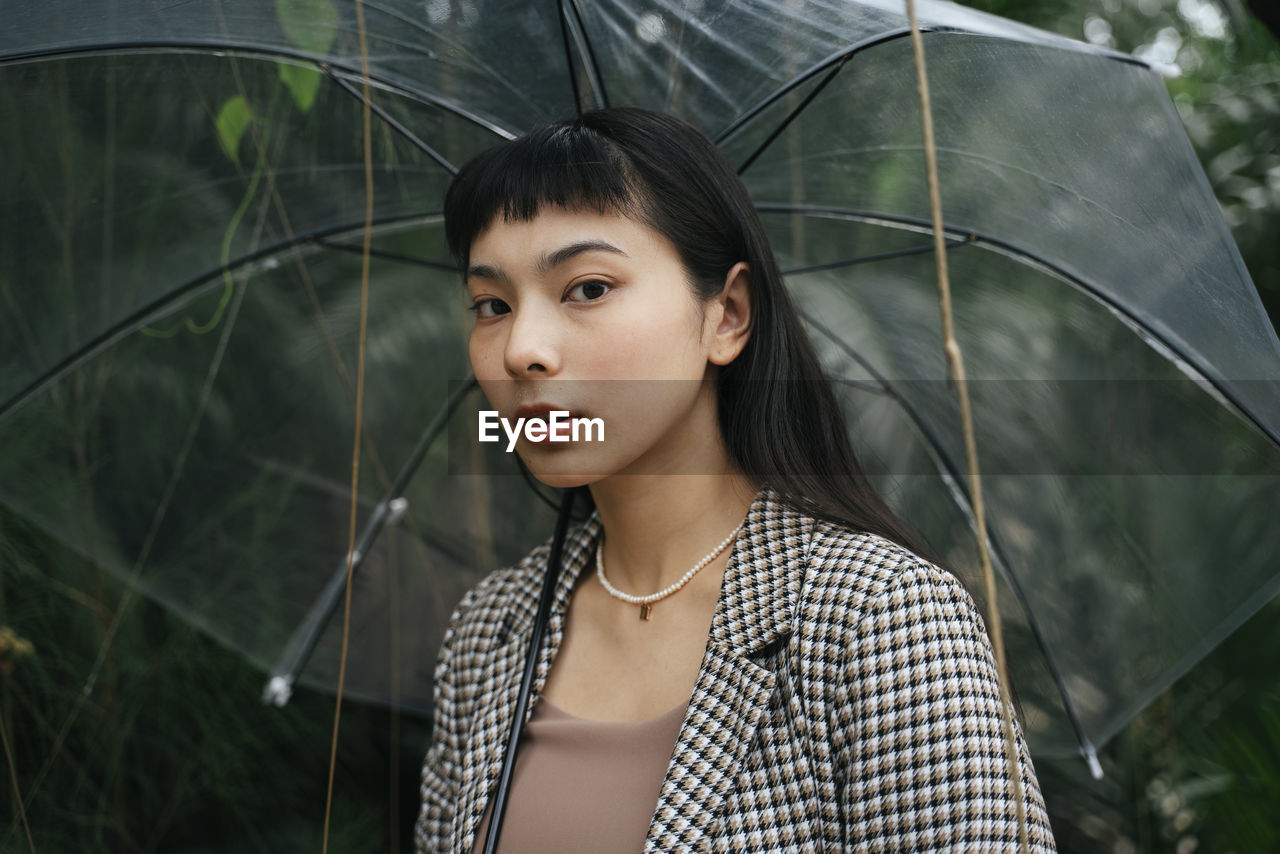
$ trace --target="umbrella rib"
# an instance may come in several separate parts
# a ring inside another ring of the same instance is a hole
[[[865,49],[884,43],[909,36],[910,28],[900,28],[850,45],[821,60],[766,96],[714,137],[714,141],[718,146],[722,146],[759,115],[783,97],[818,75],[834,66],[840,67],[851,57]],[[790,115],[783,124],[787,123],[794,117]]]
[[[588,78],[599,97],[601,107],[608,108],[610,105],[599,64],[587,34],[587,30],[579,4],[577,0],[561,0],[563,10],[566,5],[576,21],[582,42],[581,48],[585,54],[586,61],[584,65]],[[572,65],[569,70],[572,75]]]
[[[826,375],[828,379],[839,384],[886,397],[895,398],[894,394],[881,382],[874,382],[847,377],[827,371]]]
[[[931,243],[924,245],[869,255],[787,269],[782,271],[784,276],[795,275],[840,268],[901,257],[932,253],[936,249]],[[948,248],[958,248],[976,242],[977,238],[971,234],[962,239],[949,240],[946,244]]]
[[[824,79],[817,84],[804,98],[745,160],[737,169],[737,173],[740,177],[774,141],[825,88],[838,74],[844,67],[850,57],[846,56],[838,63],[834,65]]]
[[[967,491],[943,452],[940,440],[910,403],[895,391],[885,377],[842,338],[802,310],[801,317],[864,368],[880,385],[880,392],[895,400],[920,432],[940,473],[948,482],[949,487],[956,496],[971,524],[976,525]],[[1085,731],[1065,684],[1065,678],[1030,606],[1024,591],[1005,557],[1001,540],[988,525],[987,535],[1000,570],[1019,603],[1048,666],[1083,754],[1087,757],[1096,757],[1096,749]],[[832,376],[834,380],[844,383],[845,379]]]
[[[224,52],[229,55],[241,55],[290,59],[310,65],[317,65],[360,77],[361,71],[341,63],[281,47],[268,48],[206,40],[149,40],[132,43],[94,43],[70,47],[48,48],[20,52],[0,57],[0,67],[37,59],[71,58],[79,55],[111,53],[144,53],[152,51],[180,51],[187,50]],[[514,139],[517,134],[456,105],[374,74],[369,74],[370,82],[401,96],[452,114],[502,139]]]
[[[454,265],[385,250],[370,248],[369,254],[374,257],[458,274],[462,272]],[[363,254],[364,250],[361,246],[331,241],[324,237],[318,237],[311,241],[325,248],[355,254]]]
[[[1038,647],[1042,650],[1050,675],[1064,702],[1064,709],[1077,739],[1081,753],[1096,779],[1102,777],[1097,758],[1097,747],[1086,732],[1074,704],[1070,699],[1065,684],[1065,676],[1055,656],[1052,652],[1038,620],[1033,616],[1021,584],[1013,573],[1001,538],[988,526],[988,537],[993,561],[1021,604]],[[930,454],[939,470],[940,475],[961,507],[976,535],[977,524],[970,496],[960,475],[940,457],[938,449],[930,445]]]
[[[393,117],[383,108],[373,102],[372,98],[366,98],[364,93],[332,71],[328,63],[320,63],[319,67],[322,72],[350,95],[366,105],[384,122],[426,154],[452,176],[456,176],[459,170],[451,162]]]
[[[128,334],[134,329],[160,313],[175,301],[209,283],[244,266],[291,248],[308,243],[320,244],[321,238],[348,232],[354,228],[363,228],[362,222],[342,224],[299,234],[248,254],[200,274],[118,321],[49,368],[0,405],[0,420],[17,409],[48,384],[56,380],[102,349]],[[425,218],[422,214],[388,217],[374,221],[375,226],[403,223]],[[425,217],[438,216],[428,213]]]
[[[1211,373],[1198,355],[1185,350],[1157,329],[1147,323],[1127,305],[1113,298],[1092,282],[1013,243],[967,228],[949,227],[953,233],[968,234],[971,242],[987,244],[1039,266],[1090,296],[1117,314],[1127,322],[1175,354],[1236,409],[1238,413],[1279,447],[1280,432],[1261,421],[1228,385]],[[914,217],[816,205],[780,203],[761,203],[756,208],[763,213],[802,213],[807,215],[841,217],[854,220],[883,222],[916,227],[923,231],[931,229],[929,221]]]
[[[606,103],[602,80],[598,68],[594,67],[592,63],[587,60],[588,50],[585,44],[586,37],[581,23],[576,16],[571,19],[567,17],[561,19],[567,22],[569,33],[573,39],[577,49],[583,72],[591,89],[592,100],[591,105],[596,108]],[[553,507],[558,510],[558,503],[552,501]],[[569,73],[574,73],[571,64]]]
[[[573,53],[570,41],[568,19],[564,1],[560,0],[557,4],[560,27],[566,62],[566,66],[572,90],[573,99],[577,115],[582,116],[582,101],[577,78]]]

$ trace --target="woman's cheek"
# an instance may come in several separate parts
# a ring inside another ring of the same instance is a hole
[[[638,379],[688,379],[697,376],[699,365],[693,364],[697,342],[697,337],[673,309],[663,313],[631,314],[624,323],[612,323],[598,330],[589,360],[592,366],[591,375],[599,378]]]
[[[492,329],[478,327],[472,330],[468,342],[468,358],[474,375],[480,379],[504,379],[506,375],[503,363],[502,342]]]

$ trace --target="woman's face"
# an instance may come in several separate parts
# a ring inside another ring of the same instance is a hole
[[[548,419],[550,410],[569,411],[571,418],[601,419],[605,441],[551,442],[520,438],[514,446],[532,472],[544,482],[558,486],[582,485],[618,473],[693,473],[717,462],[704,457],[720,445],[714,386],[716,365],[729,363],[746,342],[746,265],[736,265],[726,281],[742,280],[719,297],[700,304],[691,289],[686,270],[674,246],[654,229],[624,216],[549,207],[527,222],[495,220],[471,245],[467,284],[475,319],[468,346],[472,368],[492,407],[513,426],[519,417]]]

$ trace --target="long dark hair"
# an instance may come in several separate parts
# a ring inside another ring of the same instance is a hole
[[[718,295],[733,264],[743,260],[749,265],[752,321],[748,343],[738,357],[719,372],[717,392],[719,423],[730,456],[744,474],[777,491],[783,499],[804,512],[887,538],[918,552],[907,532],[865,476],[849,444],[844,418],[789,296],[761,222],[742,181],[712,142],[698,130],[673,116],[625,106],[588,112],[577,118],[549,124],[483,152],[466,165],[451,184],[445,199],[446,236],[453,255],[465,271],[472,242],[498,215],[513,221],[530,220],[545,205],[619,213],[654,228],[676,247],[689,273],[694,291],[703,301]]]

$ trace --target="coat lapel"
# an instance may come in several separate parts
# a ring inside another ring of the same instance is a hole
[[[494,690],[497,685],[519,679],[527,641],[508,633],[506,640],[491,658],[483,676],[483,684],[491,687],[480,703],[467,736],[462,765],[459,808],[455,814],[452,838],[456,852],[470,851],[474,844],[474,835],[489,803],[491,793],[498,776],[517,698],[517,692],[512,690]]]
[[[704,850],[722,807],[773,691],[774,674],[753,659],[756,654],[786,639],[790,634],[802,576],[812,520],[784,506],[773,491],[765,489],[751,506],[728,563],[702,665],[662,788],[644,850]]]
[[[543,560],[522,582],[524,588],[512,597],[512,605],[504,621],[505,630],[495,635],[493,653],[480,681],[484,692],[472,721],[463,760],[459,810],[455,814],[452,838],[458,845],[454,851],[469,852],[474,845],[474,835],[488,807],[499,776],[518,697],[520,681],[536,615],[537,603],[546,567]],[[525,717],[526,724],[546,683],[554,657],[563,637],[567,609],[578,576],[592,555],[599,528],[598,516],[593,515],[585,524],[571,532],[565,542],[561,571]]]

